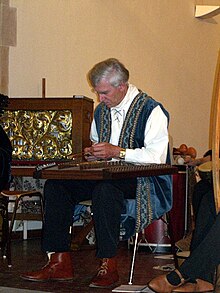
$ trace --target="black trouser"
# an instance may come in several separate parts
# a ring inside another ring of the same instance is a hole
[[[196,184],[193,196],[193,205],[195,217],[195,228],[192,239],[191,246],[191,252],[190,256],[183,264],[180,268],[180,272],[186,276],[190,277],[192,279],[200,278],[212,283],[216,267],[220,262],[220,215],[216,216],[216,211],[212,185],[206,180],[201,180]]]
[[[193,212],[195,217],[195,220],[197,220],[197,216],[201,202],[202,199],[204,195],[205,195],[213,189],[212,187],[212,183],[208,180],[202,179],[204,180],[200,180],[197,184],[196,182],[193,192],[192,201],[193,208]],[[213,203],[214,202],[210,203],[213,204]]]
[[[102,258],[109,258],[116,255],[119,238],[120,228],[120,220],[123,203],[124,198],[135,198],[136,190],[136,179],[125,179],[123,180],[110,180],[102,181],[80,180],[47,180],[44,187],[45,211],[45,221],[43,229],[42,250],[48,252],[62,252],[69,251],[70,249],[71,238],[70,229],[73,223],[74,207],[79,201],[92,199],[92,205],[95,228],[97,248],[97,257]]]
[[[192,279],[197,279],[197,278],[205,280],[209,282],[213,283],[214,272],[216,268],[220,263],[220,214],[218,214],[214,223],[206,236],[203,240],[197,247],[197,248],[192,251],[190,257],[186,259],[179,269],[181,273],[185,276],[187,276]]]
[[[209,181],[205,180],[200,180],[196,185],[194,190],[192,202],[193,202],[193,208],[195,216],[195,228],[192,239],[190,250],[193,251],[203,240],[210,230],[215,221],[216,217],[216,211],[214,198],[212,185]]]

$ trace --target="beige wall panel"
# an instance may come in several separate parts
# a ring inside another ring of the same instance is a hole
[[[1,18],[0,27],[0,45],[3,46],[16,46],[16,40],[17,34],[16,27],[17,23],[16,12],[16,8],[12,8],[8,6],[1,4],[0,5],[0,20]]]
[[[9,6],[9,0],[0,0],[0,4],[6,5]]]
[[[9,49],[8,47],[4,47],[0,46],[0,93],[4,94],[8,94],[8,75],[9,77],[8,71],[9,53]]]
[[[215,68],[218,50],[220,46],[220,14],[212,19],[202,20],[194,18],[195,0],[172,0],[166,1],[154,0],[31,0],[11,0],[9,6],[17,8],[17,47],[10,47],[10,96],[41,96],[41,78],[46,77],[46,96],[70,96],[74,94],[90,96],[96,100],[95,95],[91,92],[86,80],[86,74],[93,64],[105,58],[112,57],[120,58],[130,70],[130,82],[135,84],[140,88],[162,102],[171,115],[170,128],[174,146],[178,146],[182,143],[195,147],[201,156],[208,147],[209,125],[209,116]],[[210,1],[206,0],[210,4],[220,5],[220,1]]]

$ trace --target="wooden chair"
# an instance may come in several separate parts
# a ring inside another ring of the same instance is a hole
[[[3,190],[0,194],[2,201],[3,226],[2,233],[2,249],[3,257],[7,259],[9,268],[12,266],[11,257],[11,244],[12,234],[14,226],[15,220],[26,220],[39,221],[43,221],[43,201],[42,194],[38,191],[24,191],[16,190],[12,191],[8,190]],[[18,214],[18,210],[25,196],[30,198],[34,197],[38,197],[40,202],[40,214],[33,213],[29,213],[19,212]],[[14,203],[13,212],[11,213],[8,212],[8,203]],[[8,224],[10,220],[10,225]]]
[[[74,236],[71,243],[71,249],[76,250],[80,249],[80,247],[84,241],[86,237],[93,228],[94,227],[94,223],[92,218],[91,216],[91,220],[83,227],[81,231],[80,231],[75,235]],[[92,205],[92,201],[90,200],[87,200],[79,202],[79,205],[84,205],[82,206],[90,207],[90,209]],[[92,217],[92,213],[91,211],[91,215]]]

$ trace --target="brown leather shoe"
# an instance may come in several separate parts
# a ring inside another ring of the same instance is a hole
[[[172,291],[173,292],[213,292],[214,288],[213,284],[210,283],[206,281],[200,279],[196,279],[196,283],[191,283],[189,282],[184,284],[178,288]]]
[[[42,281],[57,280],[55,281],[72,280],[73,278],[73,269],[72,258],[72,254],[68,252],[63,252],[65,253],[55,253],[51,254],[51,258],[48,262],[41,270],[33,272],[28,272],[21,275],[21,279],[22,278],[26,280],[39,282]]]
[[[106,288],[110,288],[115,285],[116,285],[119,280],[119,277],[117,269],[117,264],[116,257],[112,257],[114,258],[105,258],[101,260],[101,266],[100,266],[96,275],[92,280],[89,286],[90,287]]]
[[[185,281],[178,270],[175,270],[175,272],[179,275],[180,279],[180,283],[176,286],[172,285],[168,282],[167,277],[166,279],[167,274],[164,274],[154,278],[148,283],[148,287],[155,292],[160,293],[169,293],[173,292],[173,290],[181,286]]]

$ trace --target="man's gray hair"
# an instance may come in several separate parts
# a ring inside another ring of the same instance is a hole
[[[112,86],[116,87],[120,85],[122,83],[127,83],[129,78],[129,72],[123,64],[118,60],[114,58],[110,58],[105,60],[94,65],[92,69],[88,72],[88,79],[92,87],[94,88],[99,84],[102,79],[107,80]]]

